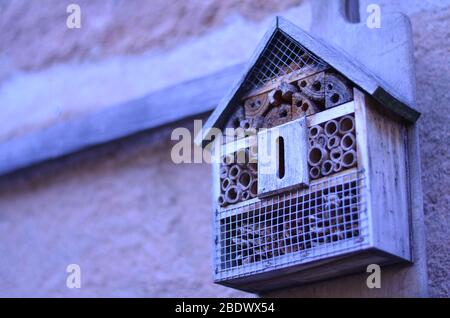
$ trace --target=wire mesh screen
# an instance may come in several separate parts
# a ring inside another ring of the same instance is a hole
[[[277,77],[282,76],[297,70],[304,71],[309,71],[316,69],[319,71],[327,67],[326,63],[317,57],[290,37],[281,31],[277,31],[272,38],[248,76],[244,86],[247,91],[264,85]]]
[[[367,221],[364,205],[364,179],[362,173],[354,171],[344,175],[335,177],[312,185],[306,190],[300,190],[232,209],[222,210],[215,221],[216,229],[215,256],[216,280],[222,280],[287,266],[293,263],[302,263],[314,260],[360,247],[365,244]]]

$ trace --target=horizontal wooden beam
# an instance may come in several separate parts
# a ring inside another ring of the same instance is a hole
[[[128,136],[139,132],[168,124],[189,117],[211,111],[228,91],[242,71],[243,65],[238,65],[228,67],[216,73],[154,92],[135,100],[112,106],[88,115],[58,123],[47,128],[0,143],[0,176],[47,160],[56,158],[90,147]]]

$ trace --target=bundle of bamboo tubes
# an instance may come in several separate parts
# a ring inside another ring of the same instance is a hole
[[[221,193],[218,199],[218,204],[222,207],[239,202],[248,200],[257,196],[257,162],[256,158],[257,154],[257,148],[252,146],[252,147],[239,150],[235,153],[224,156],[220,168],[220,183]]]
[[[321,124],[313,126],[309,128],[309,145],[308,158],[309,172],[311,179],[317,179],[355,166],[357,162],[356,153],[356,147],[355,122],[353,115],[348,115],[337,119],[333,119]]]

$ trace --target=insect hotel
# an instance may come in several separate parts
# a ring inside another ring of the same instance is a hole
[[[414,123],[420,113],[399,98],[378,78],[347,56],[321,40],[317,40],[304,31],[282,18],[277,18],[253,56],[241,78],[219,105],[208,120],[200,137],[203,146],[211,145],[216,159],[213,166],[214,260],[214,279],[216,283],[251,292],[259,292],[326,279],[354,272],[365,271],[369,264],[385,265],[400,262],[411,262],[410,229],[409,213],[410,207],[406,126]],[[214,128],[220,129],[222,135],[218,135]]]

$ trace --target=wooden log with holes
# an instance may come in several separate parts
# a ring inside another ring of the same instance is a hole
[[[301,92],[297,92],[292,95],[292,118],[294,119],[299,118],[303,116],[307,116],[312,115],[320,111],[320,107],[319,106],[316,102],[309,98]]]
[[[307,97],[321,105],[323,110],[325,95],[325,72],[319,72],[321,73],[314,74],[310,76],[300,79],[297,83],[301,92]]]
[[[259,95],[251,97],[246,100],[245,101],[244,105],[245,111],[245,118],[250,120],[251,119],[259,117],[264,117],[269,109],[269,99],[267,93],[264,93]]]
[[[334,72],[328,71],[325,74],[325,108],[331,108],[347,102],[353,99],[353,92],[352,88],[351,83],[342,76]]]
[[[272,127],[281,125],[291,120],[292,116],[291,104],[281,104],[281,105],[277,107],[273,107],[267,114],[265,118],[265,127],[270,128]]]

